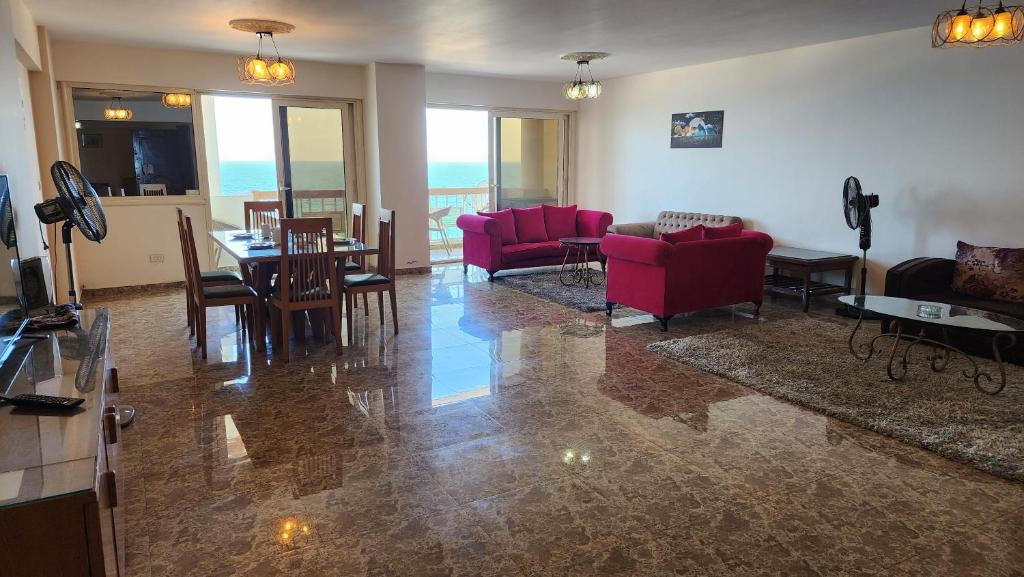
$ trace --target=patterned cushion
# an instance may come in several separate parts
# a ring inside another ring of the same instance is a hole
[[[978,247],[958,240],[953,282],[953,290],[959,293],[978,297],[1011,302],[1024,302],[1024,248],[1015,249],[991,247]]]

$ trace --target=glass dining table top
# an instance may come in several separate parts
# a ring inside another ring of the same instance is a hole
[[[1024,319],[972,308],[936,302],[885,296],[861,296],[847,295],[839,298],[840,302],[864,311],[869,311],[902,319],[923,322],[946,327],[1001,332],[1024,332]]]
[[[266,248],[249,248],[254,242],[251,236],[243,236],[248,232],[244,230],[219,230],[217,231],[210,231],[209,236],[228,253],[239,262],[257,262],[278,260],[281,255],[281,250],[279,245]],[[343,240],[335,239],[334,250],[336,258],[347,258],[364,255],[373,255],[378,253],[378,249],[365,243],[349,239]]]

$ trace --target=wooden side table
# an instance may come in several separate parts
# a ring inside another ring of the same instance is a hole
[[[834,253],[789,247],[775,247],[767,255],[767,265],[772,267],[772,274],[766,276],[765,283],[766,290],[771,293],[800,296],[804,313],[809,310],[810,297],[841,293],[851,294],[854,266],[860,258],[854,255]],[[844,285],[838,285],[810,280],[811,274],[816,273],[842,270],[845,274]]]

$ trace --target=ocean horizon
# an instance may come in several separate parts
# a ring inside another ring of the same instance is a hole
[[[277,191],[277,169],[275,161],[223,161],[219,163],[221,186],[221,195],[229,196],[249,194],[253,191]],[[488,185],[488,162],[471,163],[433,162],[428,164],[428,187],[433,189],[446,188],[482,188]],[[332,162],[296,162],[295,177],[302,177],[300,181],[294,183],[293,188],[319,190],[344,189],[345,174],[336,170],[336,164]]]

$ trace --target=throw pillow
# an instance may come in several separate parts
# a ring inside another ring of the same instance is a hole
[[[977,297],[1012,302],[1024,303],[1024,248],[1015,249],[991,247],[979,247],[958,240],[952,290],[960,293]]]
[[[507,209],[496,212],[487,212],[479,211],[477,215],[493,218],[498,221],[501,226],[502,232],[502,245],[518,244],[516,229],[516,223],[511,209]]]
[[[743,226],[741,223],[737,223],[721,227],[705,227],[703,231],[703,240],[713,240],[740,237],[743,230]]]
[[[561,207],[543,204],[541,208],[543,212],[546,234],[548,240],[558,240],[562,238],[578,236],[576,226],[577,205]]]
[[[689,242],[703,240],[704,236],[704,225],[697,225],[692,227],[669,233],[661,233],[658,239],[673,244],[681,242]]]
[[[543,209],[540,206],[526,209],[516,208],[511,208],[515,221],[516,235],[519,243],[545,242],[549,240],[545,229]]]

